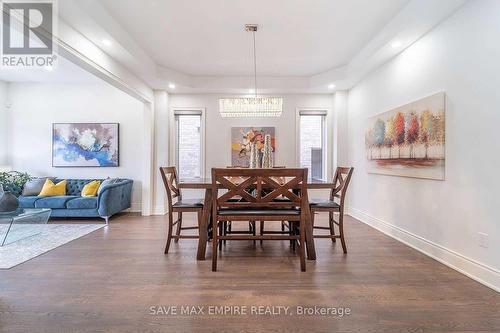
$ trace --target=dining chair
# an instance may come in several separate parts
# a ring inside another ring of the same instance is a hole
[[[333,186],[330,192],[330,196],[328,200],[320,199],[311,199],[310,202],[311,217],[313,229],[321,229],[330,231],[330,235],[314,235],[314,238],[329,238],[335,243],[337,238],[340,238],[344,254],[347,253],[347,249],[346,245],[343,225],[345,201],[348,186],[354,170],[354,167],[337,167],[334,177]],[[315,226],[314,217],[316,212],[329,212],[329,227]],[[335,225],[337,225],[339,230],[339,235],[336,235],[335,230]],[[335,213],[339,215],[337,222],[334,218]]]
[[[232,222],[230,221],[222,221],[219,225],[219,227],[225,235],[230,234],[250,234],[255,236],[256,234],[256,222],[254,221],[249,221],[248,226],[248,231],[244,230],[233,230],[232,227]],[[226,166],[226,168],[231,169],[245,168],[249,168],[250,167],[242,166]],[[234,201],[237,201],[244,200],[239,196],[237,196],[231,199]],[[223,242],[219,242],[219,249],[223,249],[222,248],[223,243],[225,246],[226,242],[225,239]]]
[[[286,221],[282,221],[281,224],[281,232],[277,232],[271,231],[272,232],[266,231],[265,230],[265,221],[260,221],[260,235],[276,233],[280,233],[282,234],[286,233],[286,229],[287,227],[290,231],[291,233],[291,229],[290,226],[286,224]],[[280,196],[275,199],[276,200],[288,200],[286,197]],[[273,166],[273,168],[279,169],[286,168],[286,166]],[[263,242],[263,240],[261,240],[260,243],[261,245]]]
[[[160,167],[160,173],[166,190],[168,207],[168,229],[167,240],[164,253],[168,253],[171,241],[171,239],[174,239],[176,244],[181,239],[198,239],[199,235],[181,235],[181,230],[188,230],[199,229],[199,226],[189,227],[183,227],[182,222],[183,212],[193,212],[197,213],[198,226],[201,221],[202,213],[204,205],[204,199],[182,199],[182,195],[178,185],[177,172],[175,167]],[[177,213],[178,217],[176,221],[173,220],[173,213]],[[173,235],[173,226],[177,226],[175,235]],[[177,199],[175,203],[172,200]]]
[[[213,235],[212,270],[217,271],[217,245],[219,240],[291,240],[298,241],[299,245],[300,266],[302,271],[306,271],[305,254],[305,224],[310,214],[307,197],[307,169],[303,168],[297,169],[242,169],[212,168],[212,231]],[[219,221],[229,221],[233,223],[241,221],[259,221],[259,220],[280,222],[284,221],[292,221],[297,224],[298,233],[291,235],[235,235],[220,233],[217,228]],[[285,196],[289,200],[275,201],[278,196]],[[275,182],[276,177],[283,177],[285,182]],[[236,201],[231,199],[238,197],[245,199]]]
[[[224,221],[219,226],[225,234],[242,234],[240,233],[256,235],[256,221],[249,221],[248,231],[233,231],[231,221]],[[269,233],[264,231],[265,221],[260,221],[260,234]],[[226,166],[226,168],[235,169],[240,168],[244,168],[246,169],[250,167],[242,166]],[[282,233],[285,233],[286,226],[285,221],[282,221],[281,226]],[[226,244],[226,241],[218,243],[221,250],[222,244]],[[286,166],[273,166],[273,168],[286,168]],[[242,200],[241,197],[232,200]],[[259,242],[262,244],[262,240]]]

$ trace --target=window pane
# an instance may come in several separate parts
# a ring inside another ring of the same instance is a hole
[[[308,174],[310,178],[314,178],[323,179],[323,171],[324,169],[323,165],[324,161],[323,140],[323,116],[319,115],[304,115],[300,117],[300,165],[309,169]]]
[[[181,177],[187,178],[192,177],[201,177],[201,116],[197,115],[177,115],[177,152],[179,175]]]

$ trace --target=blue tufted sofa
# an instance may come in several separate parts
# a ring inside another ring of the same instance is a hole
[[[11,186],[7,186],[4,190],[9,191],[18,197],[21,208],[48,208],[52,209],[51,217],[99,217],[104,218],[107,224],[111,216],[121,211],[131,207],[131,197],[133,180],[127,179],[119,179],[116,183],[107,185],[100,188],[97,197],[81,197],[82,187],[94,179],[67,179],[66,196],[43,197],[33,196],[21,196],[22,188]],[[55,179],[56,183],[63,179]]]

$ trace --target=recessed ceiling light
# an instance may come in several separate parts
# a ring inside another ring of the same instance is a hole
[[[175,87],[175,84],[171,83],[167,86],[171,89],[175,89],[176,85]]]
[[[102,44],[103,44],[107,46],[111,46],[112,43],[111,42],[109,39],[104,39],[102,40]]]
[[[249,88],[248,93],[253,94],[255,93],[255,90],[254,89],[250,89]]]
[[[400,47],[402,44],[401,42],[397,41],[396,41],[392,43],[391,46],[391,47],[395,49]]]
[[[330,84],[329,83],[328,88],[332,90],[335,89],[336,85],[335,87],[335,84]]]

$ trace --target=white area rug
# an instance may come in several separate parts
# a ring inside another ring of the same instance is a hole
[[[76,239],[86,235],[105,226],[102,224],[49,224],[36,227],[40,229],[38,234],[17,241],[0,247],[0,269],[8,269],[20,264]]]

